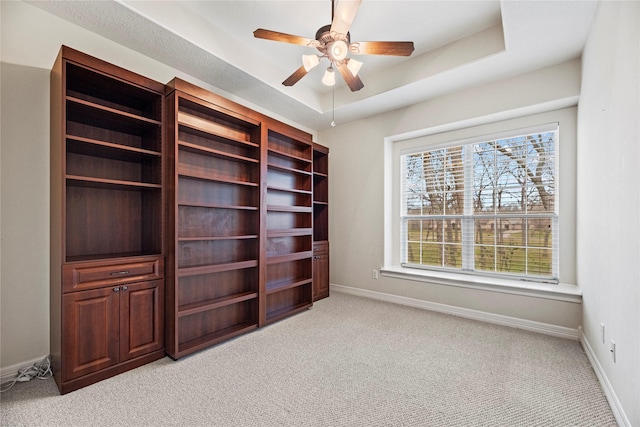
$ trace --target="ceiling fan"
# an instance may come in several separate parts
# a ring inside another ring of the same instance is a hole
[[[332,87],[335,83],[335,77],[334,66],[338,70],[351,91],[357,91],[365,87],[357,74],[363,63],[347,56],[350,53],[354,55],[377,55],[410,56],[414,49],[413,42],[405,41],[384,41],[352,42],[349,30],[362,0],[332,0],[332,24],[324,26],[317,30],[315,39],[268,30],[260,28],[254,31],[254,37],[281,42],[307,46],[316,48],[321,54],[303,55],[303,65],[282,82],[284,86],[293,86],[313,68],[318,65],[322,58],[327,58],[330,64],[322,80],[324,84]]]

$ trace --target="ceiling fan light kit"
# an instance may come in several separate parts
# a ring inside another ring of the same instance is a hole
[[[349,47],[346,41],[342,39],[337,39],[330,43],[328,47],[329,47],[328,53],[329,59],[333,62],[341,61],[345,59],[349,50]]]
[[[413,42],[376,41],[351,43],[349,29],[355,17],[362,0],[332,0],[332,24],[321,27],[316,33],[315,40],[299,36],[263,29],[254,30],[254,37],[316,48],[322,55],[303,55],[303,65],[282,82],[286,86],[292,86],[318,64],[322,58],[327,58],[330,64],[322,79],[323,83],[328,86],[335,86],[335,80],[334,65],[338,70],[351,91],[358,91],[364,87],[358,73],[363,64],[347,56],[348,54],[406,56],[410,56],[414,49]]]
[[[304,68],[307,72],[318,65],[320,61],[320,57],[316,55],[303,55],[303,64]]]
[[[333,66],[329,66],[326,71],[322,79],[322,83],[326,85],[327,86],[334,86],[336,81],[335,80],[335,73],[332,67]]]
[[[352,58],[347,59],[347,67],[354,77],[357,76],[358,73],[363,64],[363,63]]]

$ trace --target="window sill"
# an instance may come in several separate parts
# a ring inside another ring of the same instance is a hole
[[[548,284],[514,280],[445,272],[412,269],[399,266],[389,266],[380,269],[380,274],[385,277],[397,278],[436,284],[497,292],[577,303],[582,303],[582,295],[579,286],[565,283],[553,284]]]

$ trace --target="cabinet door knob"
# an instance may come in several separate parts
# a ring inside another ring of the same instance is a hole
[[[114,292],[118,292],[121,290],[119,289],[121,288],[117,287],[113,289]]]
[[[122,290],[124,291],[128,290],[128,287],[126,286],[122,286]]]

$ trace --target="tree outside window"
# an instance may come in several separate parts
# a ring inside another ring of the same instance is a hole
[[[556,170],[555,153],[558,132],[555,130],[521,135],[482,142],[423,151],[402,156],[403,172],[402,182],[403,262],[406,266],[429,267],[543,278],[556,278],[557,268],[554,256],[557,252],[557,239],[552,238],[557,231],[556,198]]]

